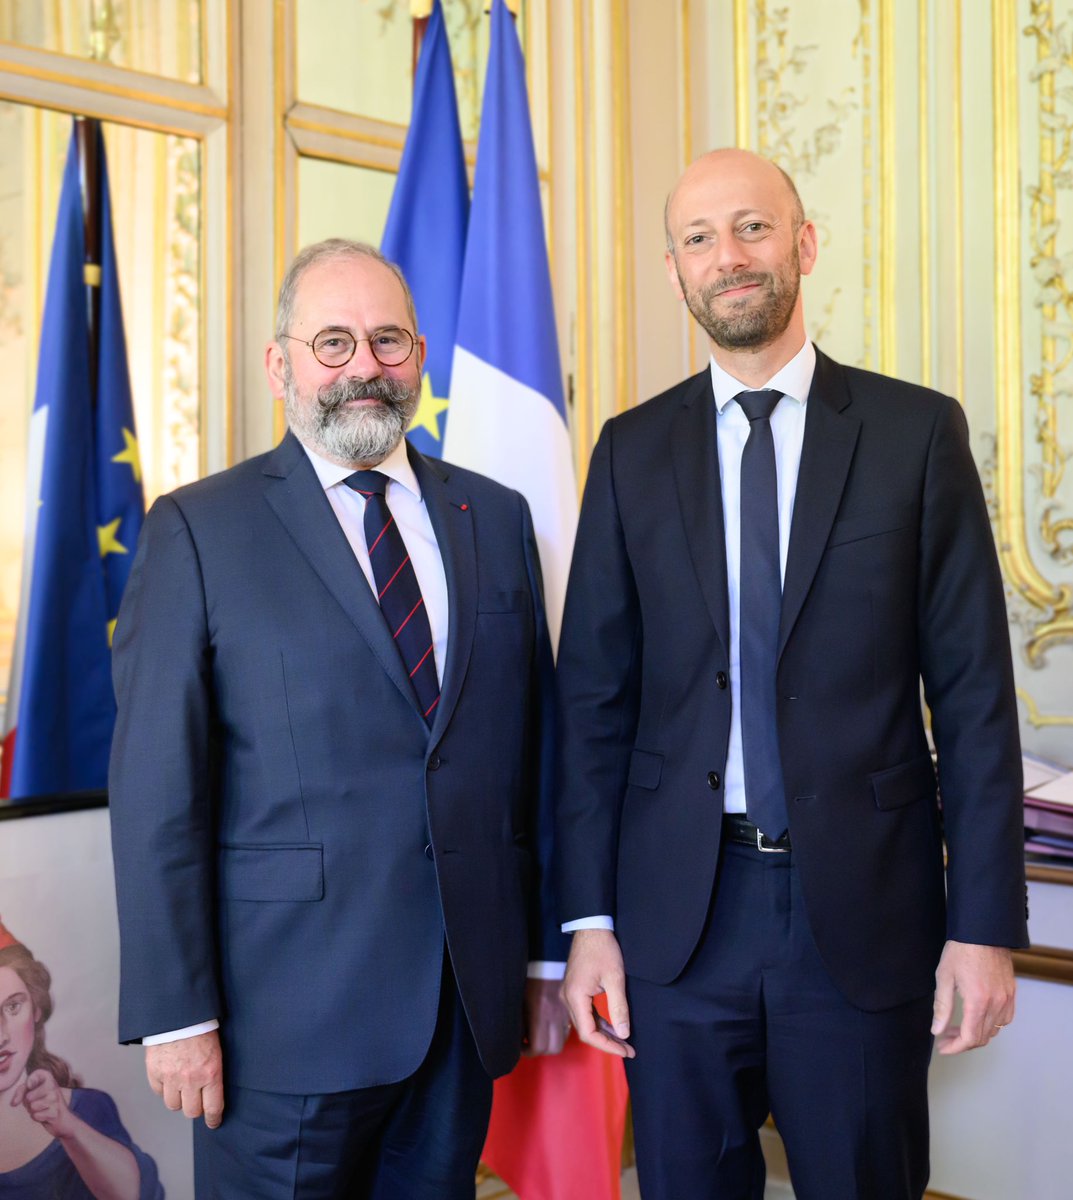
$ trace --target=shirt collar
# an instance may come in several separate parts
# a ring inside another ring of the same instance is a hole
[[[400,439],[397,446],[374,468],[405,488],[420,500],[421,490],[407,455],[405,439]],[[355,468],[350,466],[341,466],[326,459],[317,453],[304,443],[301,443],[325,491],[341,483],[354,472]]]
[[[816,352],[813,344],[807,337],[802,347],[763,387],[777,390],[801,405],[805,404],[811,385],[816,363]],[[720,414],[741,390],[748,390],[744,384],[719,366],[713,357],[709,362],[716,407]]]

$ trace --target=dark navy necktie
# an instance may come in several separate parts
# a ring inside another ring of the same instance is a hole
[[[424,717],[429,724],[439,699],[439,687],[430,624],[415,571],[401,534],[387,504],[385,495],[388,477],[379,471],[357,471],[345,479],[345,485],[365,496],[364,530],[380,606],[412,684]]]
[[[783,393],[767,389],[739,393],[735,398],[749,420],[751,429],[741,458],[740,501],[739,656],[741,719],[747,816],[772,841],[787,829],[786,802],[779,750],[776,705],[776,663],[782,595],[780,560],[776,462],[770,417]]]

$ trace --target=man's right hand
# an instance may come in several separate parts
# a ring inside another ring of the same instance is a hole
[[[561,993],[581,1041],[604,1052],[625,1058],[634,1058],[636,1051],[627,1043],[630,1033],[629,1013],[625,989],[625,972],[621,951],[613,932],[605,929],[582,929],[574,932]],[[610,1025],[594,1009],[593,997],[601,993],[606,993]]]
[[[218,1032],[214,1030],[190,1037],[146,1047],[146,1069],[150,1085],[155,1092],[162,1097],[167,1108],[173,1111],[181,1110],[189,1118],[204,1116],[206,1126],[211,1129],[218,1127],[222,1119],[224,1103],[222,1056]]]

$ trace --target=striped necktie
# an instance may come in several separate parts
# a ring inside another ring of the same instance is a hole
[[[425,720],[431,725],[432,716],[439,699],[439,687],[430,624],[414,568],[400,531],[387,504],[385,495],[388,477],[379,471],[357,471],[344,480],[346,485],[365,497],[364,530],[380,607],[411,682]]]

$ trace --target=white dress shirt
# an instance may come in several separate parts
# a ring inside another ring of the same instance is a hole
[[[740,707],[739,650],[740,608],[740,479],[742,451],[749,434],[749,421],[734,399],[742,390],[751,390],[719,366],[713,357],[709,365],[717,415],[716,424],[727,568],[730,648],[731,722],[724,776],[724,812],[746,812]],[[762,386],[784,393],[770,417],[776,460],[781,576],[784,580],[790,532],[804,433],[806,403],[816,365],[816,351],[807,338],[799,352]],[[563,932],[586,928],[614,929],[613,918],[604,914],[563,923]]]

